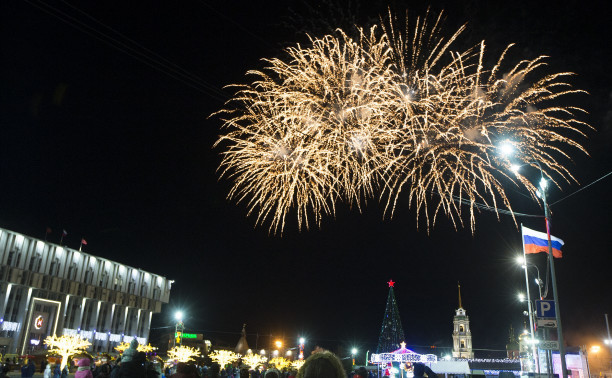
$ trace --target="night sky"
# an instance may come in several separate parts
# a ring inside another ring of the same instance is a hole
[[[372,23],[389,6],[419,16],[430,4],[433,11],[446,10],[448,33],[467,21],[468,27],[456,48],[487,42],[488,56],[495,58],[508,43],[518,43],[510,62],[543,54],[551,56],[544,72],[572,71],[579,74],[570,81],[591,94],[571,98],[590,113],[582,118],[595,128],[583,141],[591,156],[572,151],[567,165],[579,183],[549,190],[549,203],[555,202],[611,172],[612,78],[610,71],[612,33],[606,9],[586,1],[561,2],[455,1],[410,2],[356,1],[345,2],[261,1],[113,1],[97,2],[13,0],[1,4],[0,165],[0,227],[43,239],[46,227],[54,229],[49,240],[58,242],[62,228],[68,230],[67,246],[78,249],[80,237],[87,238],[86,252],[175,279],[170,302],[153,320],[155,328],[171,325],[173,311],[182,309],[188,332],[201,332],[220,343],[235,344],[245,322],[251,347],[267,348],[270,338],[283,337],[289,345],[306,336],[308,348],[315,344],[337,349],[355,345],[362,351],[375,350],[388,292],[387,281],[393,278],[407,345],[421,351],[423,346],[452,347],[452,318],[457,307],[457,281],[461,281],[463,305],[469,315],[477,358],[489,355],[480,349],[504,349],[510,325],[522,330],[524,306],[516,300],[516,293],[524,290],[524,275],[513,259],[521,250],[519,230],[511,217],[487,212],[478,213],[475,234],[468,227],[456,229],[444,216],[429,233],[403,199],[393,219],[383,218],[383,206],[371,200],[361,213],[340,205],[335,218],[325,218],[321,228],[299,231],[291,218],[282,237],[270,235],[266,226],[254,228],[254,218],[246,218],[246,208],[225,199],[231,184],[216,173],[222,150],[211,147],[220,133],[221,120],[209,115],[220,109],[233,92],[223,86],[246,81],[245,71],[262,67],[261,58],[280,56],[282,48],[304,40],[304,30],[319,35],[336,26]],[[565,240],[564,257],[556,263],[563,326],[568,345],[601,343],[605,330],[604,314],[612,311],[609,247],[612,177],[607,177],[553,206],[552,233]],[[510,192],[516,212],[541,215],[542,209],[523,193]],[[543,218],[516,218],[530,228],[544,231]],[[533,257],[544,276],[544,255]]]

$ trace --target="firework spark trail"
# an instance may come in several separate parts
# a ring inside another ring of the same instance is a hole
[[[590,127],[575,117],[583,109],[558,105],[559,98],[581,92],[563,81],[570,73],[552,74],[531,82],[531,78],[545,63],[545,57],[522,61],[508,69],[504,63],[511,44],[490,69],[484,68],[485,42],[461,52],[449,50],[465,26],[446,39],[441,32],[442,14],[432,20],[428,14],[416,21],[413,29],[398,32],[398,21],[391,16],[368,31],[359,30],[359,36],[353,39],[340,30],[334,35],[310,39],[309,45],[287,48],[287,59],[268,59],[264,70],[248,72],[254,77],[252,84],[240,87],[226,109],[219,112],[228,131],[214,144],[226,146],[220,167],[221,175],[234,180],[228,197],[247,204],[249,214],[257,213],[256,225],[270,221],[270,231],[282,233],[289,213],[295,211],[299,227],[320,223],[324,215],[334,215],[337,202],[342,200],[360,209],[368,198],[386,201],[386,213],[393,217],[401,193],[407,193],[408,204],[415,207],[417,218],[422,214],[428,228],[442,212],[456,225],[464,225],[463,208],[469,208],[469,223],[473,231],[479,202],[496,209],[502,206],[512,210],[502,182],[508,180],[524,187],[534,196],[536,189],[522,174],[510,175],[510,161],[497,153],[499,142],[509,141],[519,153],[518,158],[523,164],[536,166],[535,159],[542,165],[545,175],[554,181],[575,179],[556,157],[570,158],[564,148],[571,146],[586,153],[582,145],[567,135],[584,137],[584,129]]]

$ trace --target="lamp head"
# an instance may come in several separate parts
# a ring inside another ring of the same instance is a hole
[[[499,148],[499,152],[501,156],[506,157],[507,157],[514,153],[514,147],[510,141],[506,140],[501,143],[498,148]]]

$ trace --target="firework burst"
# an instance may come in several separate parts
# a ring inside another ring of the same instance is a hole
[[[386,201],[387,214],[393,215],[401,193],[407,193],[409,204],[415,206],[417,215],[423,214],[428,228],[442,211],[455,225],[463,223],[462,209],[468,208],[470,227],[474,227],[477,201],[496,209],[500,206],[512,208],[501,181],[508,179],[527,188],[534,196],[536,188],[522,175],[511,175],[508,160],[499,155],[498,148],[502,141],[513,144],[522,163],[541,166],[546,176],[570,181],[574,179],[556,157],[568,157],[565,147],[571,146],[585,152],[583,147],[569,136],[584,136],[583,129],[590,127],[574,117],[583,109],[559,105],[559,97],[579,92],[563,80],[571,73],[560,73],[532,79],[546,57],[523,61],[508,68],[504,61],[510,45],[491,69],[484,68],[485,42],[464,51],[450,50],[464,27],[445,39],[441,31],[442,14],[434,19],[428,14],[402,33],[392,15],[368,31],[358,29],[358,38],[351,38],[341,31],[286,50],[287,59],[267,59],[265,70],[248,72],[254,77],[252,84],[240,87],[226,109],[219,112],[228,131],[215,144],[226,146],[219,171],[234,182],[228,197],[247,204],[249,214],[257,213],[257,225],[269,221],[271,233],[282,232],[289,212],[295,211],[299,227],[320,223],[324,215],[333,215],[338,200],[360,208],[369,197]]]

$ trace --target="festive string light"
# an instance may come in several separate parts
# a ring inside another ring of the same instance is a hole
[[[201,354],[199,350],[186,346],[176,346],[168,351],[167,354],[169,360],[174,360],[180,362],[185,362],[194,361],[195,357],[199,357]]]
[[[138,344],[137,349],[137,351],[141,352],[150,353],[156,350],[157,348],[152,346],[150,343],[147,345]],[[122,353],[127,349],[130,347],[130,343],[122,342],[119,344],[114,348],[117,352]]]
[[[512,209],[501,181],[506,180],[524,186],[534,197],[537,188],[516,169],[516,164],[542,167],[543,173],[555,183],[559,180],[572,181],[573,177],[558,159],[568,157],[567,146],[587,152],[574,138],[581,137],[590,126],[575,118],[583,109],[559,103],[568,95],[585,92],[573,88],[565,80],[572,73],[559,73],[537,77],[535,72],[545,64],[544,56],[507,66],[505,59],[512,45],[508,46],[491,68],[485,68],[485,42],[464,51],[452,51],[451,47],[465,27],[461,27],[447,39],[440,30],[442,14],[433,19],[428,15],[417,20],[414,28],[402,27],[394,16],[367,31],[359,29],[356,39],[341,31],[321,38],[311,38],[309,45],[287,48],[287,59],[268,59],[264,70],[248,72],[255,78],[251,85],[240,86],[227,108],[217,113],[222,118],[227,131],[215,144],[225,146],[219,172],[234,181],[228,197],[247,204],[249,214],[257,214],[256,224],[270,222],[270,231],[282,233],[289,213],[295,212],[299,227],[320,224],[323,216],[334,214],[337,201],[341,200],[360,209],[368,197],[384,201],[386,214],[393,217],[401,192],[429,228],[442,212],[456,225],[464,225],[463,206],[467,205],[469,224],[474,229],[478,201],[497,210],[501,206]],[[514,162],[509,155],[516,152]]]
[[[222,369],[227,365],[241,358],[241,355],[227,350],[218,350],[209,354],[209,356],[213,361],[219,363]]]
[[[258,354],[255,354],[251,353],[241,357],[243,363],[248,366],[253,370],[257,368],[259,366],[264,364],[267,360],[267,358]]]
[[[43,343],[49,347],[48,352],[50,354],[56,354],[62,357],[60,368],[61,371],[67,363],[69,357],[84,351],[91,346],[90,342],[82,338],[78,335],[66,335],[58,336],[55,335],[51,336],[47,336]]]
[[[282,357],[275,357],[269,360],[269,365],[274,366],[276,366],[277,369],[282,371],[283,370],[287,368],[291,365],[291,361]]]

